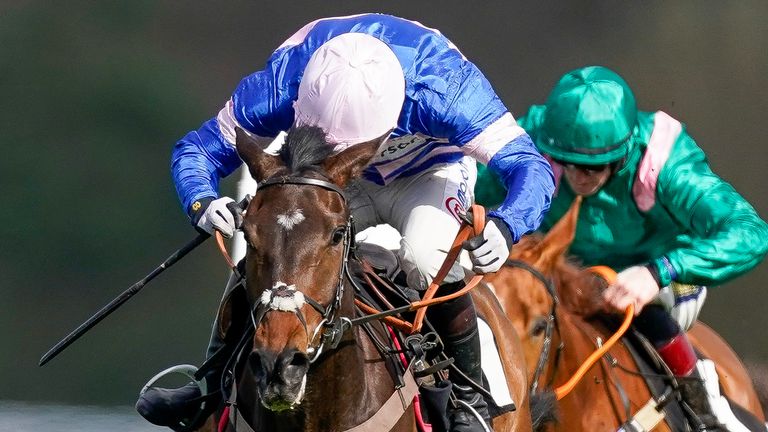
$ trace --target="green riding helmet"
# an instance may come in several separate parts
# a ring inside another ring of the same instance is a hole
[[[546,103],[546,109],[536,143],[541,152],[550,155],[553,159],[575,164],[592,165],[606,164],[620,160],[627,155],[637,120],[637,110],[635,98],[627,83],[618,75],[605,67],[591,66],[569,72],[561,78],[551,93]]]

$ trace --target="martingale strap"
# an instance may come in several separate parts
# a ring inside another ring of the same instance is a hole
[[[412,371],[409,367],[403,376],[404,384],[401,388],[396,388],[394,392],[373,416],[361,424],[345,431],[346,432],[375,432],[391,430],[412,404],[414,397],[418,395],[418,386],[414,378]]]
[[[408,368],[403,376],[404,386],[397,388],[387,400],[372,417],[360,424],[343,432],[377,432],[391,430],[412,404],[414,397],[418,395],[418,386],[410,368]],[[236,407],[236,403],[228,406],[228,418],[231,425],[239,432],[256,432]],[[237,383],[233,378],[232,383],[230,400],[237,401]],[[219,432],[225,430],[226,426],[225,422],[221,422],[219,426]]]

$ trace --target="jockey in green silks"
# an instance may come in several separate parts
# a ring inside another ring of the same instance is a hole
[[[684,332],[695,322],[706,295],[706,286],[722,284],[752,269],[764,258],[768,249],[768,225],[758,215],[753,207],[726,182],[711,171],[705,155],[687,132],[683,124],[662,111],[638,112],[633,92],[622,78],[607,68],[592,66],[568,72],[558,82],[544,105],[534,105],[518,122],[532,137],[541,153],[549,157],[555,175],[557,188],[550,209],[539,229],[547,231],[565,214],[577,194],[583,196],[575,238],[569,252],[587,265],[607,265],[619,272],[616,283],[604,290],[603,297],[607,304],[620,312],[633,303],[638,314],[634,322],[637,329],[648,337],[675,374],[683,376],[697,375],[696,356]],[[715,423],[701,380],[680,380],[682,396],[708,427]],[[479,166],[475,197],[480,204],[493,207],[505,197],[506,191],[485,167]]]

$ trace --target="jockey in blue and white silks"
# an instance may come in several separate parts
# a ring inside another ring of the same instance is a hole
[[[381,14],[365,14],[356,16],[320,19],[306,25],[286,41],[272,54],[264,68],[243,79],[218,115],[181,139],[173,150],[172,170],[176,188],[184,209],[190,214],[193,202],[209,197],[218,197],[218,179],[231,173],[242,164],[234,148],[234,127],[239,126],[259,137],[272,138],[292,127],[299,84],[310,56],[322,45],[335,36],[350,32],[368,33],[386,43],[396,55],[405,76],[405,100],[395,129],[386,145],[365,172],[365,178],[379,185],[422,172],[439,163],[457,162],[466,155],[486,164],[503,179],[508,191],[507,199],[492,215],[500,218],[507,224],[517,242],[520,236],[537,228],[548,206],[553,186],[551,168],[538,152],[527,134],[517,124],[480,70],[438,31],[415,22]]]
[[[244,78],[216,116],[182,138],[173,149],[171,168],[180,201],[198,230],[213,233],[215,229],[230,237],[237,227],[237,214],[231,198],[218,196],[218,181],[242,165],[235,147],[235,131],[239,126],[258,141],[269,142],[281,132],[300,126],[320,126],[335,151],[374,140],[382,143],[361,178],[345,185],[350,209],[359,230],[385,222],[400,232],[399,262],[410,288],[422,291],[435,275],[460,227],[459,214],[470,209],[476,177],[475,160],[485,164],[503,180],[508,198],[488,216],[483,233],[465,243],[474,273],[496,272],[506,260],[510,248],[523,235],[536,229],[547,211],[554,188],[554,178],[549,164],[537,151],[529,136],[516,122],[479,69],[438,31],[401,18],[374,13],[353,16],[321,19],[306,25],[274,51],[264,68]],[[487,430],[480,420],[460,406],[471,406],[489,426],[490,418],[486,403],[465,378],[482,383],[478,328],[472,297],[465,295],[429,309],[428,316],[444,344],[446,353],[467,376],[452,377],[454,394],[461,403],[449,411],[452,432]],[[172,426],[179,423],[177,412],[201,395],[195,385],[176,389],[152,389],[143,394],[136,408],[153,423]],[[464,269],[456,262],[442,282],[441,293],[457,292],[464,286]],[[217,334],[215,325],[208,355],[212,357],[225,343]],[[205,380],[218,384],[221,371],[213,368]],[[226,288],[225,296],[240,283],[234,276]]]

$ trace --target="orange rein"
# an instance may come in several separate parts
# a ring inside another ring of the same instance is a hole
[[[412,302],[409,311],[417,311],[413,323],[390,316],[380,318],[388,324],[408,333],[415,333],[421,330],[427,307],[445,302],[461,296],[465,294],[479,283],[484,275],[476,275],[460,290],[454,293],[434,298],[435,294],[445,276],[447,275],[461,251],[463,242],[473,236],[479,235],[483,231],[485,224],[485,208],[479,205],[472,205],[473,224],[463,222],[455,239],[442,265],[420,301]],[[226,248],[223,237],[219,231],[215,231],[216,242],[221,253],[231,270],[237,269]],[[369,314],[381,313],[355,298],[355,303],[360,309]]]
[[[465,294],[479,283],[484,275],[474,275],[464,288],[454,293],[439,297],[435,297],[437,290],[461,251],[462,243],[473,235],[478,235],[482,232],[485,222],[485,209],[478,205],[472,205],[473,223],[463,222],[459,231],[443,263],[436,276],[428,287],[422,300],[411,303],[409,311],[417,311],[413,323],[390,316],[382,317],[383,321],[405,332],[415,333],[421,330],[427,307],[445,302],[461,296]],[[592,366],[622,337],[629,327],[634,316],[634,305],[630,304],[625,311],[624,321],[616,333],[586,359],[573,376],[564,384],[554,389],[557,400],[561,399],[571,392]],[[594,266],[587,269],[606,280],[610,285],[616,281],[616,272],[605,266]],[[221,233],[216,231],[215,236],[218,247],[230,268],[235,271],[236,267],[227,250]],[[381,312],[356,299],[355,304],[366,313],[375,314]]]
[[[224,240],[223,236],[220,231],[216,230],[214,232],[216,243],[229,268],[234,271],[236,271],[236,265],[227,250]]]
[[[391,316],[380,318],[386,323],[404,332],[412,334],[421,330],[427,307],[454,299],[463,295],[476,286],[482,279],[484,275],[476,275],[460,290],[454,293],[434,298],[435,294],[441,283],[460,254],[463,242],[473,236],[482,233],[485,223],[485,208],[479,205],[472,205],[473,224],[463,222],[451,247],[442,265],[420,301],[412,302],[408,311],[417,311],[413,323]],[[360,309],[369,314],[376,314],[381,312],[376,309],[367,305],[356,298],[355,303]]]
[[[589,356],[572,377],[564,384],[554,389],[557,400],[560,400],[573,390],[576,385],[593,365],[622,337],[629,327],[634,316],[634,305],[630,304],[625,311],[625,317],[623,322],[615,334],[608,339],[605,343]],[[616,272],[607,266],[595,266],[587,269],[606,280],[610,284],[615,283],[616,277]]]
[[[427,289],[421,301],[411,303],[411,310],[417,310],[411,331],[412,334],[420,331],[426,312],[426,307],[436,304],[442,303],[464,295],[478,284],[484,275],[474,275],[464,288],[454,293],[440,297],[434,298],[436,292],[444,278],[448,273],[456,260],[462,249],[462,243],[470,238],[470,236],[476,236],[481,234],[485,225],[485,207],[475,204],[472,207],[473,220],[471,225],[466,222],[462,222],[460,229],[442,265],[437,274]]]

